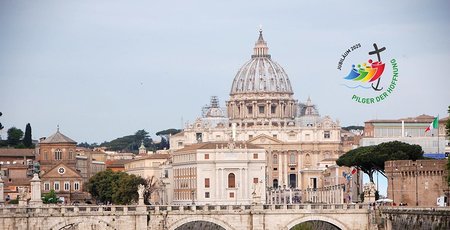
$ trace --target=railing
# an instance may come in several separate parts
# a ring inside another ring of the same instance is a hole
[[[21,214],[28,214],[32,213],[39,214],[53,215],[68,214],[66,215],[77,214],[84,214],[82,213],[91,214],[101,214],[122,213],[120,214],[127,213],[133,213],[137,211],[137,206],[115,206],[117,205],[111,206],[107,205],[103,206],[70,206],[48,205],[44,205],[39,207],[17,206],[6,206],[0,207],[0,215]]]
[[[198,205],[176,206],[147,206],[147,211],[153,212],[166,211],[212,211],[210,212],[219,211],[232,211],[253,210],[258,208],[256,207],[262,207],[263,210],[369,210],[369,204],[317,204],[313,203],[311,204],[267,204],[259,206],[251,205]]]
[[[286,204],[282,205],[278,204],[271,204],[269,205],[261,205],[257,206],[253,205],[199,205],[177,206],[166,205],[160,206],[148,205],[150,206],[122,205],[104,205],[100,206],[96,205],[74,206],[44,205],[39,207],[19,206],[4,206],[0,207],[0,215],[23,214],[28,214],[32,213],[39,214],[43,214],[52,216],[64,214],[64,215],[85,214],[97,215],[124,214],[133,214],[139,211],[139,212],[146,211],[151,213],[164,212],[168,211],[173,212],[194,212],[198,211],[209,212],[227,212],[251,210],[257,209],[268,210],[332,210],[358,210],[369,209],[369,206],[365,204]]]

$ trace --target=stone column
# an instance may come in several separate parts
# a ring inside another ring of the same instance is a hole
[[[5,201],[4,198],[4,183],[0,175],[0,206],[2,203],[3,205]]]
[[[41,190],[41,181],[37,173],[35,173],[33,177],[30,181],[31,185],[31,196],[30,205],[33,206],[40,206],[42,205]]]
[[[278,187],[282,186],[282,169],[283,171],[282,166],[282,156],[281,152],[277,151],[276,153],[278,156]]]
[[[287,188],[289,185],[288,170],[289,170],[288,161],[288,153],[286,150],[284,153],[283,151],[284,157],[284,171],[283,169],[284,177],[284,182]]]
[[[222,189],[220,188],[219,187],[220,179],[219,174],[219,170],[221,169],[216,169],[215,184],[215,196],[214,198],[217,202],[219,199],[219,189]]]
[[[238,195],[237,193],[236,195],[239,200],[242,200],[244,198],[243,193],[243,188],[244,184],[243,177],[242,168],[239,168],[239,180],[238,185],[240,186],[237,186],[238,190],[237,191]]]
[[[223,169],[219,169],[221,170],[221,174],[220,179],[221,177],[221,182],[220,186],[221,184],[220,195],[219,200],[222,200],[224,196],[224,193],[223,193],[227,187],[226,183],[224,183],[225,178],[224,177],[224,169],[222,168]]]
[[[301,166],[301,158],[300,151],[297,151],[297,160],[298,158],[297,165],[297,169],[296,173],[297,177],[297,188],[302,189],[302,184],[299,171],[302,167]]]

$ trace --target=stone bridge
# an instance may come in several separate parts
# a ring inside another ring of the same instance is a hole
[[[0,207],[0,229],[10,230],[21,229],[39,230],[44,229],[58,230],[63,229],[120,229],[135,230],[158,229],[164,230],[199,229],[221,229],[230,230],[253,229],[257,230],[290,229],[301,223],[324,223],[332,229],[353,230],[370,229],[369,222],[369,210],[367,206],[358,204],[298,204],[294,205],[233,205],[201,206],[80,206],[64,206],[18,207],[10,206]]]

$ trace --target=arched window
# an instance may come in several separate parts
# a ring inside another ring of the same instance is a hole
[[[278,188],[278,181],[279,180],[275,179],[273,181],[273,188]]]
[[[234,173],[230,173],[228,176],[228,188],[235,188],[235,175]]]
[[[55,160],[61,160],[62,158],[62,153],[61,149],[56,149],[54,153],[55,157]]]
[[[71,148],[69,151],[69,159],[73,159],[74,157],[73,151]]]
[[[278,163],[278,156],[279,155],[275,154],[273,156],[273,163]]]

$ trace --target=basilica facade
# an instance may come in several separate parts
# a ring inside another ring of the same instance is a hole
[[[338,121],[334,120],[328,116],[321,116],[310,98],[303,102],[299,102],[294,96],[294,92],[288,76],[280,64],[274,61],[269,53],[269,49],[261,31],[260,31],[250,59],[238,71],[231,85],[230,97],[226,103],[226,108],[222,108],[217,97],[212,97],[210,105],[203,108],[202,117],[197,118],[193,123],[187,123],[182,132],[170,137],[171,150],[177,151],[194,144],[208,142],[243,142],[264,148],[266,161],[265,178],[267,188],[295,188],[303,190],[321,188],[325,186],[324,171],[330,166],[334,165],[338,157],[349,149],[342,144],[341,137],[341,128]],[[337,184],[340,180],[341,175],[335,175]]]

